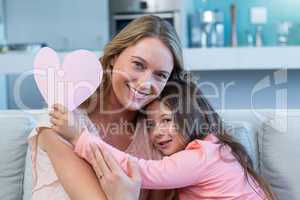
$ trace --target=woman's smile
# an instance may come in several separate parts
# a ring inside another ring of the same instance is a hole
[[[145,92],[147,91],[141,91],[137,89],[135,89],[137,88],[129,85],[131,84],[127,84],[127,86],[132,94],[133,94],[134,98],[139,99],[144,99],[148,98],[151,94],[151,92],[149,91]]]

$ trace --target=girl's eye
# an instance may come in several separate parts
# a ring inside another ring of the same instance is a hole
[[[150,121],[147,121],[147,129],[153,129],[155,127],[155,123]]]
[[[145,69],[144,65],[142,63],[135,61],[133,61],[135,69],[140,70],[141,70]]]

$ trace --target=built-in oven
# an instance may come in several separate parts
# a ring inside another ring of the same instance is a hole
[[[159,16],[161,18],[167,21],[172,25],[174,26],[177,32],[180,32],[180,24],[179,13],[178,11],[174,11],[172,12],[165,12],[147,13],[141,13],[121,14],[117,14],[113,15],[113,27],[112,33],[115,34],[119,32],[121,30],[129,23],[133,20],[139,17],[152,14],[153,15]]]
[[[186,21],[187,21],[186,13],[184,9],[184,1],[180,0],[120,0],[109,0],[110,18],[110,39],[119,32],[129,23],[133,20],[139,17],[147,15],[153,15],[158,16],[167,21],[172,25],[173,25],[182,42],[183,45],[185,45],[187,39],[187,35],[186,31],[187,29],[187,25]]]

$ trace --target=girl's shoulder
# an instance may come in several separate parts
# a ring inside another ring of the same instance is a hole
[[[205,138],[201,140],[202,139],[196,139],[192,141],[189,143],[188,144],[185,149],[188,150],[197,149],[210,148],[214,148],[218,146],[219,146],[218,141],[219,141],[217,137],[212,133],[210,134],[208,134]]]
[[[187,145],[185,149],[188,150],[197,150],[198,154],[200,152],[202,156],[211,157],[209,158],[213,157],[217,159],[222,158],[220,161],[223,159],[230,160],[235,160],[235,158],[230,147],[226,145],[223,145],[218,138],[214,133],[212,133],[208,135],[203,139],[196,139],[191,142]],[[222,163],[224,162],[219,162]]]

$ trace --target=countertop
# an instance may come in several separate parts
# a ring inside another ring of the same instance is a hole
[[[222,70],[251,70],[274,69],[300,69],[300,46],[296,46],[294,47],[263,47],[259,48],[251,47],[227,48],[191,48],[183,49],[185,68],[188,70],[199,71]],[[8,52],[0,55],[0,74],[19,73],[32,70],[33,68],[33,61],[36,53],[30,52]],[[62,59],[67,52],[59,52],[59,55]],[[103,53],[99,51],[94,52],[99,56]]]

